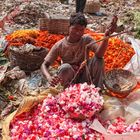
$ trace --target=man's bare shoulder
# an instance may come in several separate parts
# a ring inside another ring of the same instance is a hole
[[[61,46],[62,46],[63,42],[64,42],[65,38],[64,38],[60,40],[55,43],[53,47],[57,48]]]
[[[84,34],[83,37],[83,41],[89,43],[95,40],[88,34]]]

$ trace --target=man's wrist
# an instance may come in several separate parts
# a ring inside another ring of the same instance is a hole
[[[107,31],[106,31],[104,36],[110,36],[110,33]]]

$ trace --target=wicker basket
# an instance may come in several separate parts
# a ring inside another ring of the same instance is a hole
[[[48,15],[50,16],[46,18],[41,18],[39,22],[39,26],[40,30],[47,30],[50,32],[48,33],[57,34],[62,34],[66,35],[68,34],[69,20],[69,19],[61,15],[54,15],[56,16],[52,15]]]
[[[50,21],[46,18],[40,18],[39,21],[39,29],[42,31],[48,30],[49,22]]]
[[[134,75],[129,71],[121,69],[113,69],[113,70],[106,72],[105,77],[105,85],[109,90],[113,92],[113,94],[111,95],[124,98],[125,97],[136,87],[137,83],[137,81]]]
[[[100,2],[97,0],[89,0],[91,1],[87,1],[86,4],[84,11],[84,12],[89,13],[95,13],[100,11]]]
[[[21,70],[24,70],[25,72],[29,72],[39,69],[44,60],[45,57],[48,52],[48,50],[44,48],[35,49],[31,52],[26,52],[28,51],[21,52],[16,50],[16,52],[13,48],[12,46],[9,51],[9,57],[11,64],[12,67],[19,66]]]

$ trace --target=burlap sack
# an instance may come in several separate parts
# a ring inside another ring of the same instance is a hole
[[[59,87],[57,87],[55,88],[51,87],[47,89],[41,93],[37,96],[30,96],[24,97],[24,98],[19,107],[16,111],[12,113],[2,121],[2,140],[10,140],[10,134],[9,136],[10,132],[9,127],[10,123],[14,117],[15,117],[23,113],[24,112],[28,112],[36,105],[42,101],[46,98],[48,94],[52,94],[54,96],[58,94],[61,90],[63,88]]]

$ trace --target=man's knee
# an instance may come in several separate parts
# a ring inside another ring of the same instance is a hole
[[[90,62],[93,66],[94,65],[104,66],[104,58],[99,58],[95,56],[90,60]]]
[[[60,77],[62,80],[64,87],[68,87],[67,86],[71,81],[74,76],[74,71],[71,65],[66,63],[64,64],[62,64],[59,68],[57,73]]]
[[[65,63],[61,65],[58,69],[58,73],[62,72],[63,71],[72,71],[73,73],[73,69],[71,65],[67,63]]]

